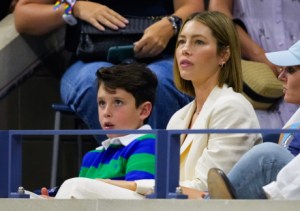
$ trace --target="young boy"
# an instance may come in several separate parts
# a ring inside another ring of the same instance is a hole
[[[62,184],[55,198],[126,198],[133,194],[140,195],[127,189],[138,191],[138,186],[135,180],[148,179],[154,179],[155,169],[155,136],[152,134],[107,134],[108,139],[102,142],[103,145],[94,150],[89,152],[84,156],[79,176],[80,177],[67,180]],[[145,66],[141,64],[131,64],[127,65],[117,65],[110,67],[99,69],[96,74],[98,78],[98,93],[97,98],[98,106],[99,120],[103,130],[132,130],[136,129],[147,130],[152,128],[148,125],[144,124],[150,116],[155,99],[156,89],[158,83],[155,75]]]

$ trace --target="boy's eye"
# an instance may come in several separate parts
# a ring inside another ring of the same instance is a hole
[[[123,105],[123,101],[119,100],[115,100],[115,105],[119,106],[122,105]]]
[[[102,108],[105,107],[105,102],[103,100],[99,100],[101,101],[98,101],[98,106]]]

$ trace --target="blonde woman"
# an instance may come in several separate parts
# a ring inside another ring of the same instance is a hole
[[[175,113],[170,120],[167,129],[241,129],[260,128],[256,115],[252,106],[241,93],[242,89],[241,56],[239,42],[235,28],[231,20],[221,13],[217,12],[204,12],[192,15],[183,25],[178,38],[175,54],[174,67],[174,78],[175,84],[179,90],[196,98],[193,101]],[[207,174],[209,169],[213,167],[218,167],[227,173],[239,159],[245,153],[255,145],[261,142],[261,136],[258,134],[249,134],[241,133],[239,134],[192,134],[182,135],[181,139],[180,160],[180,179],[183,192],[189,194],[191,198],[199,196],[199,195],[188,192],[192,190],[207,191]]]

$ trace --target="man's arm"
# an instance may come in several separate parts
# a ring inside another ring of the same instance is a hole
[[[269,61],[266,57],[265,54],[265,50],[254,41],[241,26],[237,25],[236,26],[239,35],[241,46],[242,55],[245,59],[253,61],[261,62],[266,64],[272,69],[273,73],[277,76],[277,67],[271,63]],[[218,11],[222,12],[232,19],[233,19],[233,15],[232,13],[234,1],[232,0],[210,0],[209,6],[209,10],[214,11]]]
[[[64,4],[60,5],[60,7],[56,10],[54,10],[54,5],[57,0],[20,0],[17,4],[14,12],[15,16],[15,22],[16,28],[18,32],[23,33],[35,35],[39,35],[46,34],[63,26],[65,23],[62,17],[64,13]],[[104,26],[114,29],[125,27],[128,21],[122,16],[113,10],[105,6],[95,2],[86,1],[82,0],[77,0],[72,10],[75,17],[86,21],[90,23],[100,30],[104,30]]]
[[[152,25],[146,29],[143,36],[139,41],[135,42],[135,46],[134,50],[135,52],[135,56],[139,58],[156,56],[162,52],[166,47],[171,38],[174,36],[174,30],[171,24],[167,18],[164,18]],[[174,8],[174,13],[171,15],[175,15],[179,17],[184,21],[188,16],[196,12],[204,11],[204,0],[173,0]]]
[[[58,10],[54,11],[55,0],[19,0],[16,6],[14,11],[15,19],[15,25],[18,32],[23,33],[35,35],[40,35],[48,33],[63,26],[64,22],[62,18],[64,11],[63,5],[60,6]]]

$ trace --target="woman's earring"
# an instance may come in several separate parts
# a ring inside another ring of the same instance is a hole
[[[221,69],[224,68],[225,64],[225,62],[221,61],[223,62],[219,65]]]

